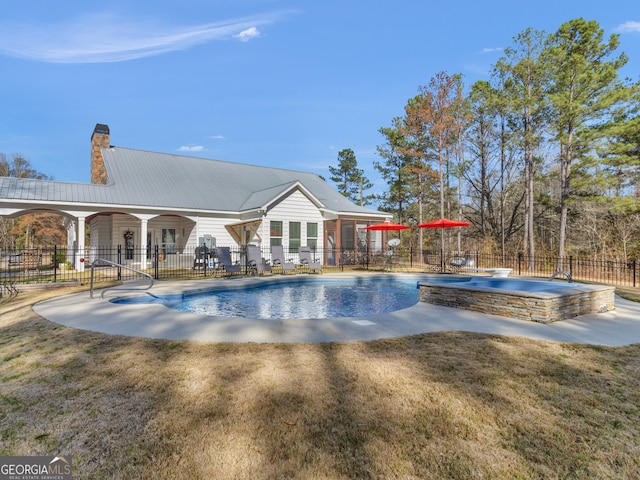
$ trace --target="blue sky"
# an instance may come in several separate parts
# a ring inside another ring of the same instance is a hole
[[[339,150],[350,147],[367,176],[377,184],[375,191],[385,189],[372,165],[377,160],[376,146],[385,142],[378,129],[389,126],[393,118],[402,114],[407,100],[440,71],[462,74],[466,85],[488,77],[489,70],[516,35],[528,27],[553,33],[564,22],[579,17],[597,21],[606,32],[621,34],[621,49],[631,58],[622,73],[636,81],[640,78],[640,10],[635,0],[526,1],[516,0],[385,1],[197,0],[142,2],[115,0],[107,2],[31,0],[24,2],[5,2],[0,22],[0,152],[26,155],[34,168],[61,181],[89,183],[89,140],[96,122],[110,125],[112,145],[314,172],[329,178],[328,165],[336,165]]]

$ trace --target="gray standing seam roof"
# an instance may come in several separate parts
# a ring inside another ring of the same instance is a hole
[[[325,208],[334,212],[381,216],[382,212],[357,206],[316,175],[312,173],[170,154],[160,153],[117,147],[102,150],[109,183],[105,185],[85,184],[5,177],[0,177],[0,198],[49,202],[74,202],[88,204],[105,204],[174,209],[215,211],[232,213],[255,210],[265,206],[299,182]]]

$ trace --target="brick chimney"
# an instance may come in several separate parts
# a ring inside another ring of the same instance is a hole
[[[101,149],[106,148],[110,148],[110,135],[108,125],[100,124],[96,124],[95,128],[91,137],[91,184],[107,184],[108,180]]]

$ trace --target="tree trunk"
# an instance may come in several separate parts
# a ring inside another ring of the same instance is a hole
[[[567,145],[561,145],[560,166],[560,220],[559,233],[558,256],[558,263],[557,268],[562,270],[564,258],[566,254],[565,249],[567,227],[568,211],[568,200],[570,197],[570,169],[572,153],[571,143],[572,133],[568,136],[569,139]]]

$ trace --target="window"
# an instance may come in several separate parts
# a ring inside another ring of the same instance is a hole
[[[270,246],[282,246],[283,225],[283,221],[270,221]]]
[[[176,253],[176,236],[175,229],[171,228],[172,229],[168,229],[162,228],[162,246],[166,254],[167,253]]]
[[[343,250],[353,251],[355,248],[355,225],[353,221],[344,220],[341,225],[341,246]]]
[[[367,235],[368,231],[364,229],[368,226],[365,224],[357,224],[356,226],[357,248],[358,252],[362,253],[367,252],[368,247],[367,246]]]
[[[301,245],[301,222],[289,222],[289,253],[294,253],[298,252]]]
[[[307,223],[307,244],[311,249],[314,253],[317,249],[318,239],[318,223]]]

